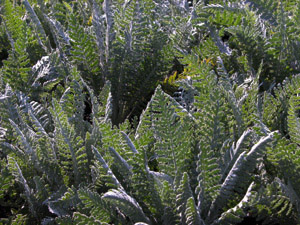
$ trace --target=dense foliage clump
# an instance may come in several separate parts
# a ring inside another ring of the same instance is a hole
[[[263,224],[300,224],[300,127],[299,118],[300,62],[299,43],[300,1],[254,0],[239,1],[117,0],[46,0],[24,0],[20,1],[0,0],[0,219],[0,224],[173,224],[193,225],[244,224],[248,221]]]

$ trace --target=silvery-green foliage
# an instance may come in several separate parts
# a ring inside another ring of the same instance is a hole
[[[274,85],[281,77],[294,74],[299,68],[298,37],[299,3],[294,1],[288,2],[266,1],[220,2],[194,1],[191,7],[187,1],[168,0],[160,1],[85,0],[75,1],[23,1],[22,5],[0,0],[4,7],[0,9],[3,14],[0,25],[5,32],[10,45],[9,56],[1,70],[0,111],[0,174],[0,204],[9,199],[8,206],[12,208],[9,220],[16,224],[24,222],[35,224],[199,224],[239,224],[250,215],[265,223],[283,223],[296,224],[300,218],[299,193],[299,76],[294,76],[280,85]],[[176,83],[181,85],[177,99],[165,93],[157,83],[170,73],[170,63],[175,56],[186,66],[182,76],[186,79]],[[137,127],[124,120],[141,114]]]
[[[112,190],[105,193],[102,197],[105,201],[109,201],[110,202],[120,209],[126,216],[130,217],[131,220],[137,222],[139,221],[144,222],[149,222],[149,218],[147,218],[142,209],[139,205],[137,201],[128,195],[122,190],[116,190],[112,189]]]
[[[176,110],[177,106],[164,94],[160,88],[157,88],[155,93],[151,101],[150,108],[156,113],[152,113],[152,124],[154,132],[154,138],[157,140],[154,147],[157,161],[159,165],[160,171],[170,175],[174,178],[181,175],[180,171],[184,171],[185,164],[186,158],[189,154],[189,138],[188,132],[189,127],[182,123],[184,122],[180,120],[180,116],[178,116]]]
[[[63,173],[69,177],[70,179],[74,179],[75,185],[79,185],[84,177],[88,169],[86,164],[87,162],[85,148],[83,140],[80,136],[77,136],[74,126],[70,123],[68,118],[61,105],[54,98],[53,103],[53,108],[50,110],[55,124],[56,129],[55,130],[54,135],[56,142],[60,149],[59,156],[64,164],[65,164]],[[74,176],[69,176],[66,174],[73,174]]]
[[[170,223],[197,224],[218,224],[222,221],[241,221],[247,215],[240,201],[248,203],[252,192],[251,201],[257,201],[273,210],[274,217],[282,218],[280,212],[284,212],[292,218],[293,203],[288,199],[292,188],[280,183],[285,195],[275,195],[271,199],[263,194],[267,189],[252,191],[253,185],[258,185],[251,179],[263,158],[266,143],[272,141],[273,133],[264,136],[250,148],[244,144],[246,138],[252,138],[250,130],[245,132],[229,152],[224,166],[217,161],[223,159],[225,153],[217,152],[225,138],[219,135],[219,129],[225,129],[222,124],[223,117],[218,117],[220,103],[215,98],[223,93],[221,87],[218,93],[215,85],[205,87],[215,89],[215,95],[210,94],[200,89],[201,85],[195,87],[203,95],[196,97],[196,108],[205,102],[210,102],[210,107],[206,106],[193,115],[188,112],[158,87],[142,117],[134,138],[126,133],[113,130],[98,118],[94,117],[90,132],[84,138],[75,135],[75,127],[80,127],[79,123],[74,123],[68,115],[75,114],[76,107],[71,109],[62,101],[53,100],[53,105],[50,110],[55,129],[51,135],[40,125],[38,117],[34,117],[27,99],[23,96],[23,110],[19,115],[29,113],[29,120],[24,120],[25,127],[19,128],[22,123],[10,122],[17,135],[21,148],[6,145],[10,150],[20,166],[16,167],[24,189],[28,194],[27,198],[32,204],[32,216],[36,215],[33,210],[40,205],[44,206],[43,210],[48,210],[56,215],[57,219],[43,218],[44,222],[52,220],[61,221],[73,218],[78,222],[95,220],[106,224],[111,220],[126,223],[126,215],[131,223],[144,222],[148,224],[166,224]],[[32,161],[31,167],[35,175],[35,185],[27,180],[27,170],[24,166],[25,161],[20,158],[25,156]],[[191,172],[192,166],[187,164],[192,157],[198,157],[198,169]],[[204,127],[202,118],[209,112],[216,116]],[[68,83],[73,86],[75,81],[80,85],[72,87],[80,90],[79,86],[84,85],[73,71],[73,80]],[[196,131],[197,145],[195,154],[193,141],[183,134],[191,134]],[[197,190],[189,176],[195,176],[195,172],[199,174]],[[268,215],[257,211],[258,216],[265,219]],[[56,189],[41,188],[46,183]],[[76,98],[69,98],[70,103],[77,104]],[[87,183],[93,184],[90,190],[83,186]],[[230,201],[236,202],[235,207],[229,207]],[[39,176],[40,172],[47,174],[45,178]],[[226,102],[226,98],[219,98],[220,101]],[[211,132],[209,136],[201,137],[206,133]],[[32,120],[32,129],[28,126]],[[195,123],[196,127],[191,126],[191,122]],[[76,94],[75,90],[68,94]],[[279,202],[285,203],[279,207]],[[72,207],[77,211],[72,213]],[[91,173],[87,169],[90,165]],[[234,215],[236,220],[229,216]],[[221,120],[217,124],[216,119]],[[222,173],[224,178],[220,179]]]
[[[257,164],[259,157],[261,157],[265,148],[266,144],[272,140],[274,134],[270,133],[267,137],[262,138],[259,142],[255,144],[247,154],[244,152],[239,155],[239,157],[233,166],[231,170],[227,176],[220,189],[220,195],[216,197],[215,201],[212,204],[208,216],[207,220],[210,224],[219,214],[219,211],[227,204],[224,202],[228,201],[228,198],[233,197],[235,192],[239,190],[243,190],[243,185],[248,186],[250,176],[245,176],[249,179],[245,179],[244,176],[245,175],[253,172]],[[243,174],[243,176],[239,176],[239,174]]]
[[[192,190],[189,183],[190,183],[189,177],[188,177],[187,173],[184,173],[180,182],[180,184],[177,190],[178,195],[176,197],[176,202],[178,206],[178,210],[181,215],[181,223],[184,224],[188,224],[192,221],[197,222],[194,224],[201,224],[202,220],[196,206],[195,201]]]
[[[69,31],[71,48],[70,53],[71,53],[70,58],[72,60],[72,64],[77,67],[80,72],[83,78],[88,84],[92,89],[96,90],[104,86],[104,80],[103,73],[101,73],[101,69],[99,66],[99,59],[97,55],[96,47],[96,43],[94,43],[94,36],[91,28],[85,27],[77,21],[82,17],[74,13],[70,13],[69,18]]]
[[[26,0],[24,0],[23,3],[27,12],[28,12],[31,20],[34,25],[35,26],[38,33],[37,38],[38,36],[39,44],[44,48],[46,52],[49,51],[50,51],[50,43],[48,42],[46,34],[44,29],[39,19],[34,10],[31,6],[29,2]]]

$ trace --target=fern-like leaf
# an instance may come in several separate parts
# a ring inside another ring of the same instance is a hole
[[[264,153],[266,144],[270,142],[274,136],[274,132],[267,136],[262,138],[259,142],[254,145],[248,153],[244,152],[240,154],[233,167],[223,183],[220,190],[220,194],[216,198],[212,204],[210,208],[208,216],[206,220],[211,223],[220,215],[223,209],[226,205],[229,199],[234,196],[234,192],[242,193],[244,189],[244,186],[249,184],[250,176],[249,176],[255,169],[258,158]],[[246,179],[245,178],[245,174],[249,174]]]
[[[187,200],[186,207],[186,212],[185,210],[186,218],[186,224],[189,225],[203,225],[205,224],[203,220],[201,218],[198,211],[197,207],[195,203],[195,201],[193,197],[191,197]]]
[[[130,196],[124,191],[120,189],[118,190],[114,189],[104,194],[102,198],[103,199],[110,202],[116,206],[117,207],[134,222],[143,222],[150,223],[149,219],[144,213],[142,209],[136,200]]]

